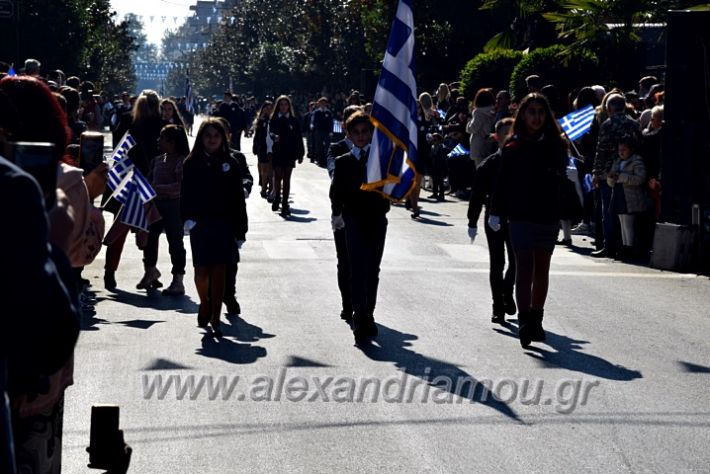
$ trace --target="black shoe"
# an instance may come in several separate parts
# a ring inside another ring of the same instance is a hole
[[[353,319],[353,314],[352,310],[349,310],[343,309],[340,314],[340,318],[345,321],[351,324]]]
[[[282,216],[287,217],[291,216],[289,204],[285,204],[282,206],[282,210],[281,214]]]
[[[556,244],[559,245],[568,246],[572,246],[572,240],[571,238],[569,239],[562,239],[557,241]]]
[[[501,304],[494,303],[492,307],[491,323],[502,324],[505,322],[504,310],[504,306]]]
[[[529,316],[530,336],[530,340],[537,342],[544,342],[546,338],[545,332],[542,326],[542,323],[544,315],[544,310],[539,309],[537,310],[530,310]]]
[[[115,279],[115,273],[111,271],[106,271],[104,275],[104,286],[106,290],[110,291],[114,291],[117,287],[117,283]]]
[[[267,192],[265,191],[261,191],[260,194],[261,197],[265,199],[267,198]]]
[[[606,258],[608,255],[607,249],[603,248],[592,252],[590,255],[591,257],[598,258]]]
[[[223,334],[221,330],[221,323],[219,322],[213,323],[215,322],[210,322],[210,326],[211,326],[214,337],[219,339],[223,337]]]
[[[375,319],[370,319],[365,326],[367,335],[372,338],[377,337],[379,333],[377,325],[374,320]]]
[[[274,199],[271,206],[272,211],[276,212],[279,208],[279,201],[276,199]]]
[[[411,204],[409,200],[406,200],[404,206],[405,204],[405,209],[410,210],[411,208]]]
[[[445,196],[441,195],[436,198],[436,201],[440,202],[444,202],[445,200]]]
[[[420,217],[420,210],[418,209],[411,213],[411,217],[412,219],[416,219]]]
[[[513,294],[506,294],[504,297],[504,312],[509,315],[515,315],[517,311],[517,307],[514,299],[512,295]]]
[[[229,315],[240,315],[241,313],[241,309],[239,304],[235,297],[231,297],[233,298],[228,298],[224,301],[226,308],[226,313]]]
[[[523,348],[527,348],[530,344],[532,342],[531,333],[530,316],[529,312],[524,311],[520,310],[518,314],[518,334],[520,343]]]

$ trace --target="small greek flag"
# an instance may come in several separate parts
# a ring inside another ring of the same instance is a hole
[[[440,119],[444,120],[446,117],[446,113],[445,111],[441,109],[437,109],[437,112],[440,118]]]
[[[584,108],[571,113],[559,119],[559,122],[561,127],[571,141],[573,141],[585,135],[591,128],[595,115],[595,108],[591,105]]]
[[[462,144],[458,144],[446,157],[451,158],[459,156],[469,155],[470,151],[463,146]]]
[[[147,180],[135,166],[128,156],[128,151],[137,144],[130,134],[126,133],[112,154],[113,165],[109,171],[107,185],[113,191],[110,198],[114,198],[123,205],[120,212],[120,219],[124,224],[148,231],[147,217],[143,205],[155,198],[157,194]]]
[[[335,119],[333,121],[333,125],[332,132],[336,134],[341,134],[343,133],[343,129],[340,121],[339,121]]]

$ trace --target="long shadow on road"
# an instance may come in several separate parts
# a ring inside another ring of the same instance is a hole
[[[456,396],[480,403],[493,409],[505,416],[522,423],[519,417],[509,405],[497,399],[495,395],[476,379],[455,365],[450,363],[425,356],[410,349],[412,341],[416,340],[418,336],[403,333],[378,323],[379,335],[377,339],[379,346],[372,344],[365,344],[358,346],[363,353],[372,360],[383,362],[392,362],[399,369],[405,373],[423,380],[430,386],[450,393],[449,400]]]
[[[201,347],[197,349],[196,354],[211,358],[219,359],[234,364],[250,364],[267,355],[266,348],[249,344],[258,340],[272,338],[276,336],[264,332],[262,328],[245,321],[238,316],[227,316],[228,323],[222,322],[221,327],[224,337],[218,340],[214,339],[209,332],[202,338]]]
[[[553,351],[536,346],[528,346],[526,354],[540,361],[545,367],[556,368],[562,368],[572,371],[584,373],[593,376],[610,380],[623,381],[629,381],[642,378],[641,372],[623,367],[612,363],[600,357],[581,352],[584,344],[589,344],[588,341],[578,340],[546,330],[546,345],[551,347]],[[506,324],[507,332],[500,329],[494,329],[497,333],[518,339],[517,331],[513,332],[513,326]]]

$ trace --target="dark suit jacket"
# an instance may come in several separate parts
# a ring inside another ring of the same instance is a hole
[[[361,190],[361,185],[365,182],[366,174],[366,157],[362,157],[359,161],[351,151],[335,159],[335,167],[331,184],[330,193],[332,211],[333,215],[348,215],[366,218],[370,216],[380,216],[386,214],[390,208],[390,203],[385,197],[376,192]]]

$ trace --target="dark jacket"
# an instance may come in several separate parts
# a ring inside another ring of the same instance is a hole
[[[527,140],[514,137],[503,147],[500,167],[491,199],[491,207],[490,214],[507,218],[511,221],[524,221],[551,225],[560,219],[561,207],[560,193],[563,179],[567,179],[566,175],[567,153],[564,147],[551,140]]]
[[[0,297],[3,302],[3,308],[0,312],[0,360],[7,360],[9,392],[32,395],[46,390],[49,376],[62,367],[72,354],[79,332],[79,315],[74,295],[68,286],[74,283],[69,263],[63,254],[48,244],[48,223],[41,191],[35,179],[0,156],[0,200],[6,204],[0,207],[0,219],[7,224],[0,236],[0,258],[2,262],[3,284],[0,288]],[[70,273],[68,281],[63,278]]]
[[[260,118],[256,123],[254,132],[253,145],[252,152],[256,155],[262,160],[266,157],[267,153],[267,138],[269,122],[269,118]]]
[[[377,192],[360,190],[366,179],[366,156],[358,160],[351,150],[346,154],[336,158],[334,171],[330,189],[331,206],[333,215],[348,215],[366,218],[370,216],[374,217],[386,214],[390,208],[390,203],[386,198]]]
[[[323,133],[331,133],[333,128],[333,116],[330,110],[326,109],[325,110],[317,109],[313,112],[313,122],[314,130]]]
[[[490,214],[490,202],[494,187],[499,173],[501,161],[501,151],[499,150],[482,161],[476,171],[468,209],[468,227],[476,227],[483,207],[485,206],[485,218],[487,219]]]
[[[245,155],[239,151],[234,149],[230,149],[230,152],[233,158],[238,162],[239,166],[239,171],[242,178],[242,186],[245,191],[250,194],[253,186],[253,177],[250,173]]]
[[[330,144],[327,155],[327,169],[330,177],[332,180],[335,167],[335,162],[337,157],[344,155],[350,152],[352,144],[348,138]]]
[[[296,161],[302,161],[305,153],[302,135],[298,119],[291,115],[287,116],[281,116],[277,113],[270,121],[269,126],[269,132],[274,141],[272,149],[273,157],[273,165],[283,167],[295,167]],[[275,138],[278,137],[278,142]]]
[[[245,198],[243,190],[243,178],[237,157],[230,155],[217,155],[215,156],[193,156],[185,161],[183,173],[181,204],[182,217],[184,221],[192,220],[198,223],[203,220],[212,221],[226,221],[230,223],[234,237],[239,240],[244,240],[248,229],[248,223]]]

